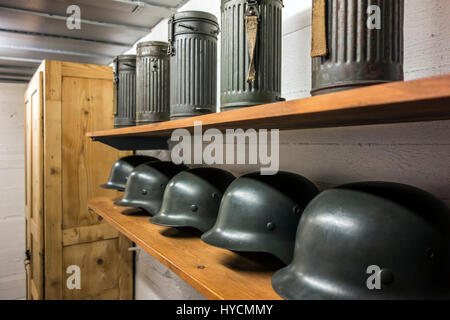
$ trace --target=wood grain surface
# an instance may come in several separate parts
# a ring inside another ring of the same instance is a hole
[[[209,299],[228,300],[232,299],[242,300],[246,299],[255,300],[276,300],[281,299],[271,286],[271,278],[275,270],[283,266],[280,262],[270,256],[262,255],[248,255],[235,253],[208,245],[201,241],[198,233],[181,229],[169,228],[154,225],[149,222],[149,217],[137,211],[135,215],[125,215],[121,212],[129,212],[134,209],[115,206],[112,200],[104,197],[88,200],[88,207],[103,218],[122,233],[171,270]]]
[[[450,119],[450,75],[445,75],[406,82],[396,82],[295,100],[246,108],[196,117],[133,127],[92,132],[87,133],[87,137],[93,138],[110,137],[138,137],[143,136],[160,137],[169,136],[174,129],[183,128],[193,131],[195,121],[201,121],[204,130],[209,128],[226,129],[231,128],[278,129],[283,130],[347,126],[375,124],[425,121]]]

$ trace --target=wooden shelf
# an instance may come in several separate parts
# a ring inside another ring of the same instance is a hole
[[[209,299],[230,300],[272,300],[281,299],[271,287],[271,278],[275,270],[281,267],[280,262],[270,259],[266,255],[262,261],[260,256],[251,258],[246,255],[241,255],[207,245],[200,240],[199,235],[189,231],[152,225],[149,221],[149,217],[141,214],[131,215],[125,215],[121,212],[132,213],[134,209],[115,206],[112,200],[107,198],[97,198],[88,201],[88,207],[103,218],[127,237],[141,247],[147,252],[195,288]]]
[[[167,142],[173,130],[183,128],[193,131],[195,121],[202,121],[203,130],[210,128],[216,128],[221,130],[234,128],[275,129],[285,130],[330,127],[406,122],[441,120],[450,119],[450,75],[445,75],[406,82],[397,82],[307,98],[296,100],[252,107],[220,113],[147,125],[88,133],[87,136],[95,140],[112,146],[120,150],[135,150],[168,149]]]

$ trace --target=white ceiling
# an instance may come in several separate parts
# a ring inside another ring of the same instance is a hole
[[[42,59],[60,60],[107,65],[111,63],[114,57],[128,50],[137,40],[146,35],[162,20],[168,17],[189,0],[59,0],[0,0],[0,82],[27,82]],[[66,25],[67,8],[74,4],[80,7],[81,15],[81,30],[69,30]]]

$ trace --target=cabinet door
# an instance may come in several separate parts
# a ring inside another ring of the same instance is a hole
[[[127,250],[131,243],[127,240],[120,237],[118,232],[111,226],[103,221],[94,213],[88,210],[87,200],[91,198],[102,196],[117,198],[122,195],[115,191],[102,189],[98,187],[107,180],[112,166],[120,157],[131,153],[122,153],[108,146],[90,141],[86,136],[86,132],[98,130],[109,129],[113,127],[113,84],[112,80],[90,78],[67,77],[63,75],[62,86],[62,112],[61,116],[62,130],[62,211],[63,245],[62,253],[63,259],[63,274],[67,276],[66,269],[72,266],[79,267],[81,278],[81,289],[75,289],[63,288],[63,299],[127,299],[132,298],[132,254]]]
[[[25,176],[26,178],[26,239],[27,261],[26,272],[27,270],[27,298],[31,300],[38,300],[44,298],[44,273],[43,275],[44,261],[43,218],[44,213],[43,202],[43,130],[43,108],[42,85],[43,75],[40,71],[31,81],[25,97],[25,134],[26,168]]]

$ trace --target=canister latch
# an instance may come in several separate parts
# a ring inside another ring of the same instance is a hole
[[[167,53],[169,54],[167,55],[173,56],[175,55],[174,44],[174,37],[175,39],[174,31],[175,33],[174,22],[175,22],[173,17],[169,19],[168,24],[169,28],[168,33],[168,40],[169,44]]]

